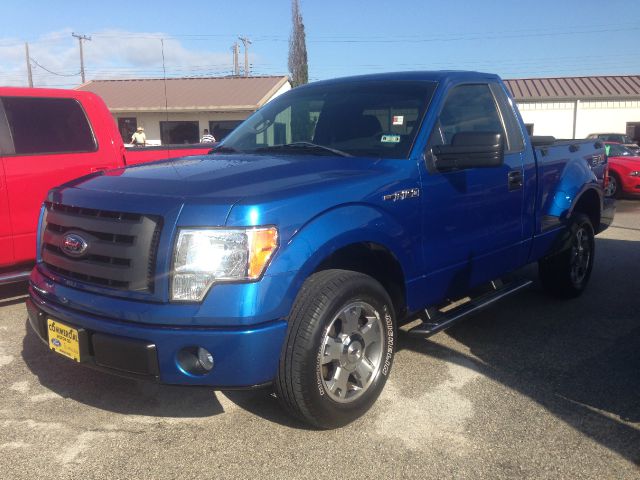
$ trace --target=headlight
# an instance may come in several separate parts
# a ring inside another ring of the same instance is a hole
[[[640,177],[640,171],[633,171],[629,173],[629,176],[638,177]]]
[[[223,229],[180,229],[175,243],[172,272],[171,293],[171,301],[201,301],[213,283],[226,282],[249,281],[259,279],[277,247],[278,239],[277,230],[274,226],[267,228]]]

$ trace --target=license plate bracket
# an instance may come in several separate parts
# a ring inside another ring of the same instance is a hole
[[[86,330],[70,326],[56,319],[48,317],[47,320],[48,344],[51,350],[68,358],[77,362],[81,362],[86,358],[82,358],[86,355]]]

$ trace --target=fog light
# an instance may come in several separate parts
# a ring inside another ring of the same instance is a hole
[[[214,360],[213,356],[209,351],[202,347],[197,347],[186,347],[179,351],[177,357],[177,363],[181,370],[186,373],[192,375],[203,375],[208,373],[214,368]]]
[[[211,353],[202,347],[198,347],[197,352],[198,361],[201,367],[208,372],[212,370],[214,363],[213,357]]]

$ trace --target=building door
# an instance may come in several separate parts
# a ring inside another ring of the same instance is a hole
[[[124,143],[131,143],[132,135],[136,131],[137,127],[137,117],[122,117],[118,119],[118,128],[121,136]]]

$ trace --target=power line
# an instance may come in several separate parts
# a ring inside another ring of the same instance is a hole
[[[29,57],[31,61],[32,62],[38,67],[46,71],[51,74],[58,76],[65,77],[70,77],[77,76],[80,72],[75,73],[71,74],[63,74],[55,72],[45,67],[37,62],[33,57]]]

